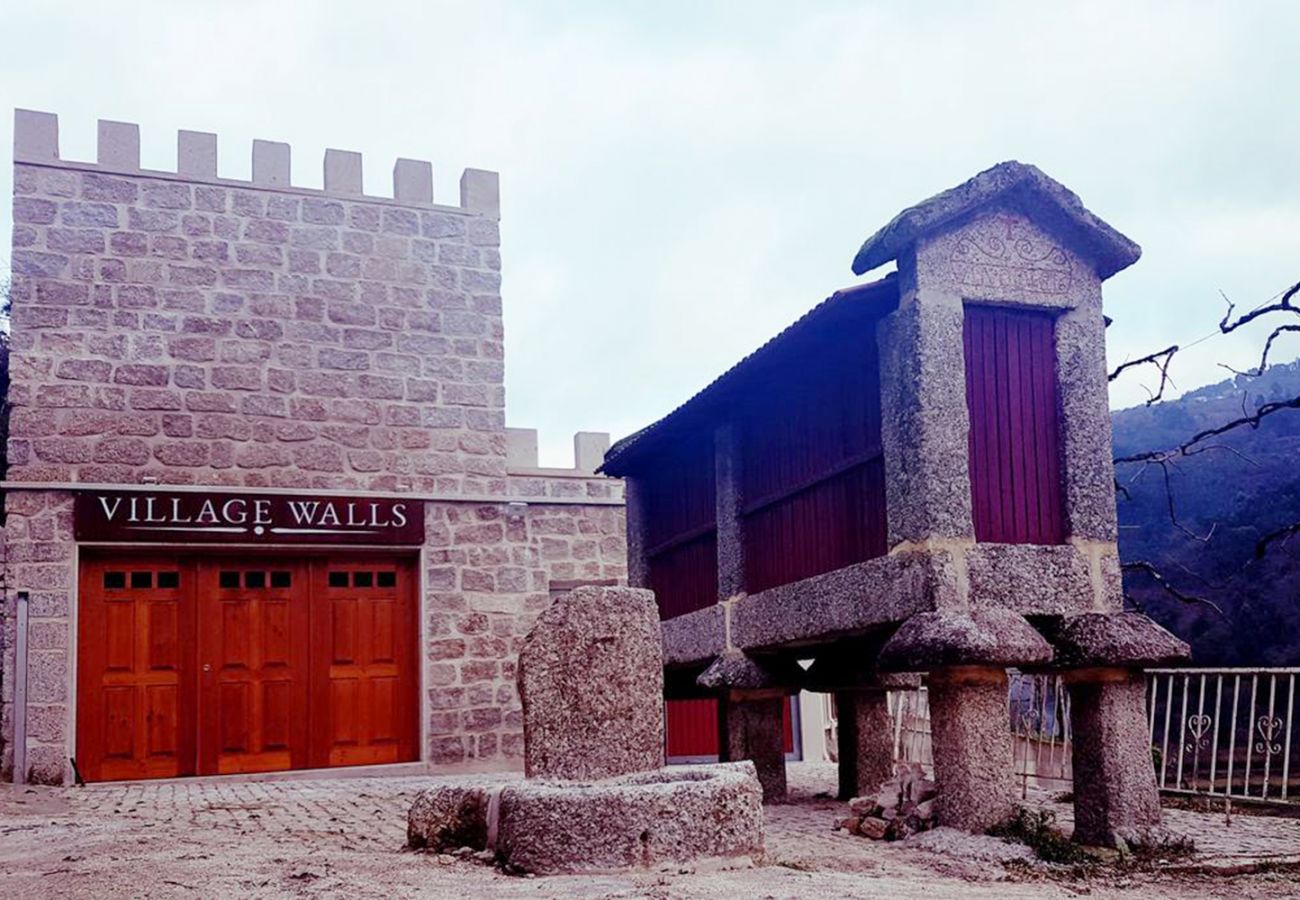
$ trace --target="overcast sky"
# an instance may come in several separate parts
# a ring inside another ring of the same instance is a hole
[[[1032,162],[1080,194],[1090,208],[1144,246],[1143,260],[1107,284],[1111,363],[1213,332],[1224,305],[1219,290],[1250,307],[1300,279],[1300,3],[986,3],[428,2],[12,2],[0,5],[0,96],[6,104],[59,113],[64,158],[92,160],[97,117],[139,122],[145,167],[173,169],[178,127],[219,133],[221,175],[246,179],[252,137],[291,142],[295,183],[319,187],[325,146],[363,151],[367,191],[386,194],[397,155],[433,160],[436,197],[454,204],[460,170],[467,165],[501,172],[508,424],[541,428],[543,463],[568,464],[573,430],[629,432],[666,412],[836,288],[857,282],[848,265],[863,239],[903,208],[1006,158]],[[1221,379],[1217,362],[1251,365],[1259,334],[1205,341],[1174,369],[1181,390]],[[4,113],[0,194],[9,194],[12,116]],[[1115,386],[1112,405],[1129,405],[1145,397],[1138,376]],[[10,224],[8,203],[0,214],[6,263]],[[1300,352],[1299,340],[1280,347],[1279,362]]]

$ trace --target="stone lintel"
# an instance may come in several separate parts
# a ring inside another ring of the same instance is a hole
[[[861,636],[929,610],[965,608],[958,593],[964,581],[970,607],[1007,609],[1023,616],[1061,616],[1096,611],[1104,568],[1093,565],[1089,549],[1072,545],[1046,546],[949,543],[935,548],[897,549],[894,553],[736,599],[728,604],[730,645],[749,652],[826,645],[841,639]],[[699,662],[713,655],[702,652],[724,639],[727,633],[721,608],[706,615],[718,617],[705,637],[694,633],[706,614],[699,611],[665,623],[665,657],[672,665]]]
[[[859,635],[889,623],[902,621],[914,613],[934,608],[941,599],[955,593],[956,576],[946,551],[916,551],[879,557],[738,599],[730,604],[730,637],[732,645],[742,650],[759,650],[825,643],[847,636]]]
[[[726,649],[725,621],[726,609],[721,603],[661,622],[664,662],[666,666],[677,667],[709,663]],[[629,528],[629,551],[631,545]]]

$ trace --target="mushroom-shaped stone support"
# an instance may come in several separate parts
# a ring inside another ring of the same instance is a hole
[[[1146,723],[1144,668],[1182,662],[1189,658],[1189,646],[1142,614],[1126,613],[1087,613],[1065,619],[1054,636],[1056,660],[1070,691],[1073,732],[1073,767],[1076,840],[1086,844],[1110,846],[1138,843],[1159,843],[1168,839],[1161,826],[1161,812]]]
[[[697,685],[719,695],[721,707],[719,718],[721,761],[752,760],[757,771],[765,802],[782,802],[787,792],[784,749],[783,706],[787,695],[797,692],[804,679],[804,670],[793,659],[752,657],[733,648],[724,652],[697,679]]]
[[[1051,647],[1020,614],[1001,609],[931,611],[908,618],[882,649],[879,664],[883,670],[928,672],[933,754],[937,789],[936,808],[940,824],[980,832],[1004,819],[1012,813],[1014,790],[1013,748],[1008,719],[1006,667],[1047,663],[1053,656]]]

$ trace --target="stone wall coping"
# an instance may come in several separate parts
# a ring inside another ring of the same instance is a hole
[[[154,492],[162,491],[184,493],[243,492],[271,495],[316,497],[324,493],[342,494],[362,498],[488,504],[618,506],[626,505],[622,497],[563,497],[518,497],[513,495],[440,492],[407,492],[377,491],[343,487],[292,488],[254,486],[234,484],[119,484],[105,483],[0,481],[0,491],[39,491],[62,492],[119,491]]]
[[[434,204],[432,164],[426,161],[398,158],[393,168],[393,197],[365,195],[362,191],[362,157],[360,153],[330,149],[325,150],[323,190],[290,184],[290,144],[263,140],[252,141],[252,181],[217,176],[217,135],[183,130],[178,132],[177,172],[140,168],[138,124],[98,120],[97,162],[71,161],[59,157],[57,114],[15,108],[13,157],[15,165],[28,165],[246,189],[331,198],[434,211],[499,218],[499,192],[498,173],[469,167],[462,172],[459,205]]]

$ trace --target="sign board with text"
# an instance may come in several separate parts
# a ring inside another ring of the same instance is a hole
[[[363,498],[340,496],[283,496],[239,492],[95,491],[78,493],[74,507],[74,535],[78,541],[152,543],[174,542],[203,543],[419,545],[424,542],[424,504],[420,500]]]

